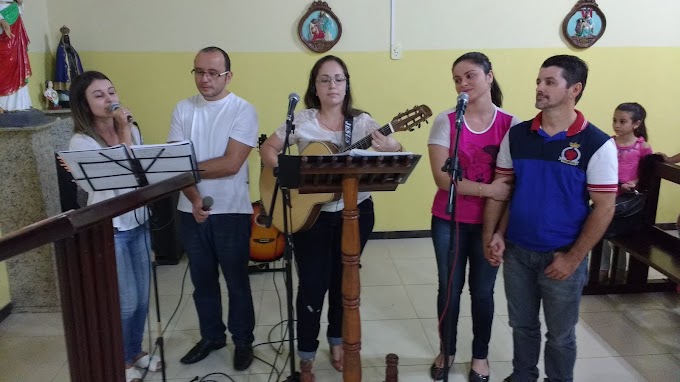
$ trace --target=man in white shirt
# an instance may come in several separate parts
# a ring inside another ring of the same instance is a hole
[[[168,143],[187,139],[193,142],[200,172],[201,181],[195,186],[185,189],[178,202],[180,214],[183,244],[188,256],[194,291],[193,296],[199,320],[201,339],[180,361],[187,365],[203,360],[211,351],[226,347],[226,328],[223,322],[218,267],[221,267],[229,292],[228,327],[235,345],[234,366],[235,370],[246,370],[253,360],[252,344],[255,319],[247,266],[249,259],[249,245],[252,209],[249,194],[247,157],[257,142],[258,121],[254,107],[226,89],[232,78],[230,59],[225,51],[216,47],[207,47],[197,53],[192,71],[199,94],[179,102],[173,111]],[[211,196],[215,204],[207,211],[203,209],[203,197]]]

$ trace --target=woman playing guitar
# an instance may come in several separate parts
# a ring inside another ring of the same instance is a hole
[[[319,343],[317,339],[320,328],[320,317],[325,295],[329,291],[328,329],[327,336],[331,352],[331,363],[336,370],[342,371],[343,365],[342,334],[342,298],[341,291],[342,269],[341,257],[342,199],[322,205],[319,217],[308,230],[294,233],[295,253],[299,282],[296,307],[297,318],[298,350],[301,360],[301,365],[310,366],[314,359]],[[381,127],[366,113],[353,108],[347,67],[340,58],[329,55],[318,60],[311,70],[307,89],[304,99],[307,108],[295,114],[296,127],[289,140],[289,144],[297,144],[299,151],[303,151],[307,144],[314,141],[328,141],[339,147],[347,146],[369,135],[373,136],[372,146],[375,151],[401,151],[401,146],[392,136],[386,136],[377,131]],[[265,166],[264,171],[271,171],[278,163],[278,155],[284,148],[286,125],[284,124],[261,145],[260,154]],[[373,205],[370,194],[360,192],[358,197],[360,218],[359,223],[361,249],[365,246],[374,224]]]

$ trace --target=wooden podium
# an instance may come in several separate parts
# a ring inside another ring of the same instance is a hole
[[[375,156],[352,156],[348,155],[338,156],[279,156],[279,171],[281,171],[281,187],[296,188],[300,194],[323,193],[333,193],[342,192],[344,204],[343,214],[342,245],[343,279],[342,283],[343,305],[343,347],[345,352],[343,378],[347,382],[360,382],[362,372],[360,355],[361,343],[359,258],[360,246],[357,199],[358,192],[371,191],[394,191],[399,184],[404,184],[422,156],[408,153],[394,153],[382,155],[377,152]]]
[[[122,335],[112,218],[150,203],[174,192],[195,184],[194,174],[186,173],[174,177],[80,209],[67,212],[35,223],[0,238],[0,261],[7,259],[43,245],[55,244],[63,320],[71,381],[80,382],[125,382]]]

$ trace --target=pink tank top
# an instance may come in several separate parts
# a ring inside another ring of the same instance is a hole
[[[490,127],[486,131],[479,133],[471,131],[463,122],[459,147],[459,162],[462,169],[462,177],[472,181],[488,184],[493,181],[497,156],[501,141],[511,126],[513,116],[505,113],[501,109],[497,109],[496,116]],[[463,196],[458,195],[456,199],[455,212],[455,220],[462,223],[479,224],[483,222],[483,210],[485,199],[475,196],[467,195]],[[446,220],[450,220],[451,216],[446,214],[446,207],[448,203],[448,190],[438,189],[433,202],[432,211],[433,215]],[[450,123],[450,142],[449,155],[452,155],[456,137],[455,120],[455,112],[448,115]]]

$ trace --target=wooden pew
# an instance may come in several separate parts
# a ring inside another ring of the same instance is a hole
[[[639,187],[647,196],[641,227],[631,232],[607,239],[612,244],[613,250],[609,280],[599,281],[603,241],[596,245],[591,254],[588,282],[584,289],[583,294],[605,294],[654,292],[675,290],[680,281],[680,239],[663,229],[672,229],[674,224],[657,224],[656,219],[660,188],[662,179],[675,183],[680,185],[680,166],[663,163],[659,155],[651,155],[641,162]],[[630,257],[627,273],[622,282],[618,281],[619,277],[616,271],[616,264],[621,251],[628,252]],[[668,279],[654,280],[648,280],[648,276],[650,267],[662,273]],[[677,208],[680,213],[680,202]]]

